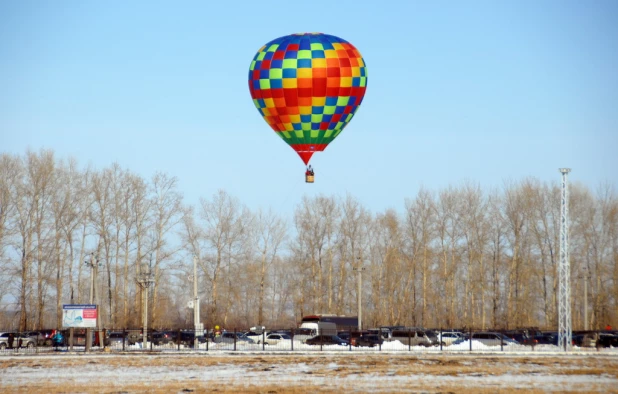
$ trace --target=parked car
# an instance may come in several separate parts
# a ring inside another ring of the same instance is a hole
[[[604,347],[602,348],[614,347],[614,348],[618,347],[618,335],[613,334],[609,333],[599,333],[599,338],[596,343],[597,347]]]
[[[384,340],[389,341],[393,340],[393,339],[392,335],[394,331],[390,328],[388,327],[382,327],[378,328],[374,328],[367,330],[368,333],[377,335],[381,336]]]
[[[332,335],[320,334],[306,340],[305,343],[309,345],[337,345],[348,346],[348,342],[343,340],[336,335]]]
[[[215,343],[234,343],[236,340],[236,343],[251,344],[255,344],[255,341],[244,334],[240,332],[224,332],[220,335],[215,337],[214,340]]]
[[[429,338],[423,330],[415,329],[404,329],[402,330],[394,330],[392,333],[392,340],[396,340],[400,342],[405,345],[414,346],[423,346],[428,347],[433,345],[432,341]]]
[[[520,331],[517,331],[513,332],[506,332],[505,335],[510,338],[516,341],[520,344],[525,345],[534,346],[538,344],[538,340],[535,338],[531,337],[525,332]]]
[[[544,333],[540,335],[535,336],[534,338],[537,342],[537,344],[555,345],[556,347],[558,344],[558,333],[554,332],[550,332],[548,333]]]
[[[285,334],[276,333],[272,333],[268,335],[267,335],[264,340],[264,344],[271,345],[276,345],[281,344],[288,343],[288,341],[291,341],[291,337],[289,335]]]
[[[472,335],[472,341],[476,341],[481,343],[487,346],[501,346],[501,342],[503,346],[510,346],[519,344],[518,342],[500,333],[494,332],[473,332]],[[454,345],[462,343],[468,341],[468,339],[461,338],[453,342]]]
[[[117,347],[121,347],[124,343],[126,347],[127,346],[129,345],[128,336],[129,335],[122,332],[117,332],[113,331],[115,332],[110,332],[108,338],[108,346]]]
[[[349,331],[339,331],[337,335],[338,337],[347,342],[350,343],[352,339]],[[357,334],[356,332],[355,334]]]
[[[41,335],[39,331],[29,331],[22,333],[22,336],[25,336],[30,338],[35,344],[35,345],[39,345],[39,339],[40,335]]]
[[[438,335],[438,346],[441,342],[443,346],[448,346],[458,339],[463,338],[463,334],[460,332],[452,331],[448,331],[450,332],[442,332],[442,333]]]
[[[352,338],[351,345],[358,347],[373,347],[382,345],[384,341],[380,335],[372,334],[365,334],[358,337]]]
[[[596,333],[588,332],[581,332],[579,333],[573,333],[572,337],[573,345],[579,347],[596,347]]]
[[[433,345],[438,345],[441,343],[438,341],[439,331],[428,329],[427,329],[423,331],[425,332],[425,333]]]
[[[195,342],[195,331],[191,330],[180,331],[180,337],[174,341],[177,343],[190,347],[194,346]],[[202,344],[207,342],[207,338],[203,335],[197,335],[198,345]]]
[[[37,331],[39,334],[37,340],[37,345],[40,346],[52,346],[52,339],[56,332],[56,330],[54,329],[46,329],[42,330]]]
[[[0,334],[0,351],[11,347],[9,342],[12,335],[13,342],[12,340],[12,347],[15,348],[23,347],[24,348],[34,348],[36,345],[36,341],[29,337],[23,334],[15,333],[4,332]]]
[[[259,333],[251,331],[250,331],[246,333],[245,334],[246,337],[251,339],[256,343],[260,344],[262,341],[262,339],[266,337],[269,333],[267,332],[263,333]]]
[[[166,345],[175,341],[178,335],[177,331],[166,330],[164,331],[158,331],[153,333],[151,338],[153,345],[157,345],[158,346],[162,345]]]

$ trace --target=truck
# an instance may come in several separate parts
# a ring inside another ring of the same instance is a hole
[[[308,339],[313,337],[317,335],[337,335],[337,327],[335,323],[327,322],[306,322],[301,324],[300,328],[296,330],[293,337],[295,341],[299,341],[303,343]]]

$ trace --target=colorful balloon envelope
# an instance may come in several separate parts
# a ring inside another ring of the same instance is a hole
[[[279,136],[297,152],[306,165],[315,152],[322,151],[337,137],[350,122],[361,103],[365,94],[367,83],[367,71],[365,63],[358,50],[350,43],[343,39],[331,35],[319,33],[303,33],[281,37],[267,43],[258,51],[250,65],[249,76],[249,88],[254,104],[264,119]]]

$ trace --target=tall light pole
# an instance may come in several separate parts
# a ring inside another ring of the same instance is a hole
[[[590,276],[589,272],[587,268],[584,268],[585,274],[583,280],[584,278],[584,330],[588,330],[589,329],[588,318],[588,287],[587,283],[590,278]]]
[[[193,294],[194,298],[193,302],[194,310],[194,349],[198,349],[199,343],[198,339],[198,335],[203,335],[203,325],[200,321],[200,306],[197,287],[197,257],[194,256],[193,261]]]
[[[95,294],[96,288],[95,284],[98,271],[100,264],[98,257],[95,253],[91,253],[89,260],[84,261],[85,265],[91,268],[90,287],[90,294],[89,301],[90,305],[94,304],[95,300],[96,292]],[[86,338],[85,351],[88,352],[92,346],[92,341],[91,328],[86,328]],[[99,312],[97,309],[97,320],[99,320]]]
[[[559,347],[567,351],[571,350],[572,342],[571,308],[570,301],[571,301],[570,290],[571,285],[570,280],[569,245],[568,239],[569,235],[568,188],[568,173],[572,170],[568,168],[559,168],[562,175],[561,194],[560,244],[559,277],[559,322],[558,343]]]
[[[138,275],[137,281],[142,289],[142,294],[144,307],[143,312],[143,349],[147,349],[148,315],[148,310],[149,288],[154,282],[154,278],[151,271],[150,263],[143,263],[140,268],[140,272]]]
[[[358,286],[357,295],[358,317],[358,328],[359,332],[362,331],[362,272],[366,269],[362,265],[362,261],[360,255],[357,259],[357,266],[353,270],[357,271],[358,275]]]

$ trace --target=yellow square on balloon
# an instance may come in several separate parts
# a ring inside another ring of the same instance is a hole
[[[352,77],[341,77],[340,79],[341,83],[340,87],[351,87],[352,85]]]
[[[299,68],[296,70],[297,76],[297,78],[312,78],[312,69],[310,68]]]
[[[285,78],[281,81],[283,81],[283,88],[297,88],[297,79],[295,78]]]
[[[325,58],[314,58],[316,59],[312,59],[312,67],[315,68],[325,68],[327,67],[327,63]]]

